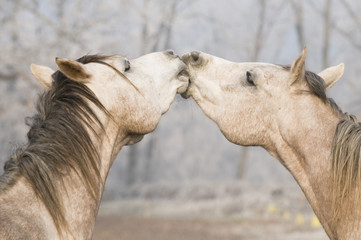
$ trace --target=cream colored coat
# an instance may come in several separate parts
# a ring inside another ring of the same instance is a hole
[[[337,110],[320,98],[310,92],[305,80],[305,61],[306,51],[304,51],[288,69],[278,65],[263,63],[234,63],[205,53],[195,52],[185,54],[182,58],[187,65],[190,76],[190,83],[188,91],[182,96],[187,97],[192,96],[197,103],[208,117],[215,121],[224,135],[229,141],[241,145],[252,145],[261,146],[280,161],[292,174],[302,189],[330,239],[335,240],[361,239],[360,217],[350,217],[345,213],[341,213],[340,220],[332,226],[332,168],[331,149],[336,127],[342,116]],[[324,89],[331,87],[342,75],[344,71],[344,64],[326,69],[319,74],[325,81]],[[358,204],[353,207],[355,212],[360,212]],[[350,227],[353,223],[355,227]]]
[[[188,84],[188,78],[182,74],[185,67],[184,63],[170,51],[165,52],[152,53],[130,61],[120,56],[114,56],[107,59],[106,64],[96,63],[83,64],[72,60],[58,58],[56,62],[60,71],[70,79],[83,83],[94,92],[96,96],[110,114],[109,116],[94,106],[93,108],[104,127],[104,131],[99,136],[90,131],[91,138],[100,156],[100,185],[95,199],[90,196],[79,176],[73,170],[63,176],[63,184],[57,183],[63,205],[64,216],[69,229],[62,229],[58,233],[51,216],[41,200],[36,197],[29,183],[23,177],[19,178],[15,184],[0,195],[0,239],[4,240],[9,239],[49,239],[53,240],[62,239],[91,239],[92,233],[104,186],[108,172],[117,154],[124,145],[133,144],[141,140],[144,135],[154,130],[163,114],[168,110],[177,92],[183,92]],[[52,80],[51,75],[54,71],[45,66],[31,65],[33,75],[47,88],[51,88]],[[96,123],[90,121],[91,125]]]

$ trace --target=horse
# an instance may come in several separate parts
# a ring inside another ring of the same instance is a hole
[[[344,72],[344,63],[327,68],[317,74],[305,69],[306,48],[290,66],[285,66],[267,63],[237,63],[204,53],[195,51],[183,55],[182,59],[187,65],[190,81],[188,89],[182,96],[186,98],[192,97],[206,115],[216,123],[224,135],[229,141],[239,145],[248,146],[260,146],[265,149],[290,171],[304,193],[330,239],[359,239],[361,235],[361,210],[359,206],[361,198],[361,125],[354,116],[342,112],[335,102],[326,96],[326,90],[333,86],[342,76]]]
[[[26,121],[30,128],[27,134],[28,143],[17,150],[4,166],[4,172],[0,179],[0,239],[91,239],[95,221],[108,172],[116,156],[123,146],[138,143],[144,135],[153,131],[156,127],[162,115],[168,110],[176,95],[186,90],[188,79],[184,64],[179,57],[170,51],[152,53],[130,60],[118,55],[107,56],[99,55],[87,55],[75,60],[56,58],[57,72],[46,66],[31,64],[32,75],[45,87],[44,93],[40,95],[36,105],[37,113]]]

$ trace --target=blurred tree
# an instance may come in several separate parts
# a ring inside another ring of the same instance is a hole
[[[266,13],[267,5],[265,0],[258,0],[259,12],[259,13],[257,21],[258,21],[256,31],[254,38],[254,43],[253,52],[251,55],[251,61],[254,62],[258,61],[260,53],[262,49],[264,41],[264,33],[265,29]],[[246,147],[241,147],[241,152],[239,160],[239,167],[237,176],[239,180],[243,179],[245,175],[247,166],[247,162],[249,155],[250,148]]]
[[[20,0],[15,0],[11,2],[9,1],[2,1],[2,5],[3,5],[10,9],[10,14],[9,12],[5,13],[5,11],[2,16],[6,16],[1,19],[2,31],[3,32],[1,37],[6,39],[7,44],[6,48],[7,52],[5,55],[7,57],[11,54],[13,58],[17,58],[21,53],[21,48],[22,46],[19,38],[20,24],[19,20],[19,16],[21,12],[21,7]],[[10,61],[0,61],[6,66],[1,66],[0,77],[1,80],[16,80],[19,76],[23,74],[17,65],[9,63],[13,61],[13,59],[7,59]],[[7,35],[4,34],[6,31]],[[2,60],[6,60],[1,58],[0,58]],[[1,8],[4,10],[5,8]]]
[[[291,0],[291,4],[293,8],[295,16],[295,26],[297,35],[298,43],[301,52],[305,46],[306,46],[304,34],[303,14],[303,0]]]
[[[358,60],[361,52],[361,23],[359,14],[361,5],[357,0],[324,1],[300,0],[275,0],[271,1],[259,0],[229,0],[226,4],[222,2],[201,0],[168,0],[95,0],[91,1],[79,0],[53,0],[49,1],[33,0],[0,0],[0,22],[2,29],[0,36],[2,51],[0,58],[0,87],[1,93],[0,112],[2,133],[0,142],[8,144],[0,147],[3,154],[9,147],[7,136],[14,142],[21,142],[14,133],[8,130],[17,118],[23,126],[23,117],[27,102],[25,98],[34,99],[37,84],[28,71],[30,62],[55,66],[54,57],[59,56],[75,58],[86,53],[108,52],[132,55],[140,55],[173,47],[178,51],[188,51],[196,49],[226,58],[248,61],[284,62],[289,60],[290,52],[299,47],[303,48],[306,42],[316,49],[312,51],[317,64],[315,68],[328,65],[335,56],[346,62],[347,84],[340,85],[340,91],[349,91],[353,94],[345,94],[350,103],[342,103],[357,113],[361,113],[360,73]],[[126,159],[118,167],[116,175],[122,170],[122,176],[117,178],[133,183],[138,181],[151,182],[164,173],[167,165],[167,177],[191,178],[193,177],[227,179],[236,170],[238,179],[244,179],[246,171],[255,171],[247,161],[252,150],[243,148],[227,152],[228,159],[237,159],[233,161],[221,161],[225,154],[219,154],[216,149],[227,149],[227,145],[211,145],[208,152],[198,153],[198,143],[193,142],[194,148],[175,150],[171,157],[184,160],[171,164],[165,163],[167,157],[159,152],[161,140],[158,135],[165,136],[170,126],[161,125],[155,133],[146,137],[141,143],[136,145],[137,151],[127,152]],[[206,130],[194,120],[199,116],[195,115],[191,118],[194,125],[183,126],[178,136],[172,139],[178,144],[193,138],[185,130],[193,131],[197,127],[200,135]],[[204,158],[209,159],[209,166],[203,168],[203,162],[196,160]],[[19,136],[24,136],[25,127],[17,130]],[[196,106],[192,106],[191,114],[199,110]],[[20,86],[25,81],[11,81],[17,79],[30,80]],[[219,171],[219,166],[224,167],[229,170]],[[202,170],[194,170],[197,163]],[[296,42],[293,37],[296,31]],[[351,90],[344,88],[348,85]]]
[[[183,1],[175,0],[164,1],[154,0],[143,0],[142,5],[138,12],[141,19],[141,56],[150,52],[162,51],[167,50],[171,45],[172,30],[174,25],[174,22],[177,16],[177,5]],[[142,181],[146,182],[150,180],[152,173],[152,167],[154,163],[154,158],[156,157],[157,141],[158,135],[156,130],[149,134],[147,143],[144,150],[145,154],[145,163],[143,164],[142,175]],[[127,169],[127,184],[132,184],[138,180],[134,178],[137,176],[136,171],[142,154],[141,153],[142,150],[140,145],[132,145],[129,149]],[[159,12],[159,20],[154,20],[157,16],[154,12]],[[154,25],[156,26],[154,30]]]

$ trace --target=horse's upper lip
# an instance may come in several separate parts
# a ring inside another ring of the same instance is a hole
[[[181,95],[184,99],[188,99],[191,95],[188,90],[188,87],[187,90],[185,92],[181,93]]]
[[[185,66],[183,66],[179,73],[177,77],[180,82],[181,82],[181,86],[178,88],[177,93],[183,94],[182,93],[187,90],[189,83],[189,75],[187,70]]]
[[[190,89],[191,84],[191,80],[189,76],[188,77],[188,85],[186,89],[182,94],[181,92],[181,96],[185,99],[188,99],[191,95],[189,91]]]

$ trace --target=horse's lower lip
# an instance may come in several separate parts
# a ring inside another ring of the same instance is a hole
[[[181,83],[181,86],[178,88],[177,93],[180,93],[181,94],[185,92],[186,91],[187,91],[189,83],[189,78],[188,76],[180,75],[179,77],[178,75],[178,79]]]
[[[185,83],[186,85],[183,86],[178,89],[178,93],[180,93],[183,97],[184,91],[185,93],[188,89],[189,83],[190,83],[189,74],[186,68],[185,68],[179,72],[178,76],[178,80]]]
[[[191,96],[189,89],[190,88],[190,84],[188,84],[187,89],[182,93],[181,94],[182,98],[187,99]]]
[[[183,82],[187,82],[188,84],[189,80],[189,77],[188,76],[180,75],[178,76],[178,80],[179,80]]]
[[[191,96],[188,91],[187,89],[185,92],[181,94],[182,98],[187,99]]]

